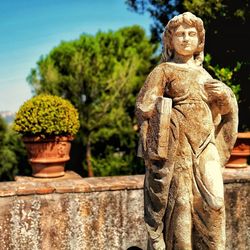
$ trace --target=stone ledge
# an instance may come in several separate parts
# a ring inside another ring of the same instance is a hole
[[[24,195],[30,195],[35,194],[39,195],[55,193],[85,193],[105,191],[111,191],[120,190],[143,189],[144,175],[119,176],[107,177],[98,177],[84,178],[71,171],[67,171],[64,177],[54,178],[42,178],[24,177],[18,176],[14,182],[0,182],[0,197],[12,196],[17,195],[19,196]],[[240,169],[233,169],[225,168],[223,173],[224,183],[233,183],[250,182],[250,165],[249,167]]]
[[[52,182],[50,181],[57,182],[61,182],[67,180],[77,180],[82,179],[82,177],[76,173],[72,171],[66,171],[64,176],[56,178],[37,178],[30,176],[17,176],[15,177],[15,181],[20,182],[35,182],[39,183],[44,182]]]
[[[250,182],[250,166],[249,166],[245,168],[225,168],[223,172],[223,174],[224,184],[229,183],[235,183]]]
[[[16,177],[16,181],[12,182],[0,182],[0,197],[10,196],[19,195],[17,196],[26,195],[36,194],[40,195],[42,194],[61,193],[85,193],[105,191],[111,191],[129,189],[127,190],[136,189],[141,189],[143,186],[143,182],[144,176],[142,175],[121,176],[107,177],[98,177],[84,178],[71,171],[67,171],[64,177],[52,178],[37,178],[24,176],[20,176]]]

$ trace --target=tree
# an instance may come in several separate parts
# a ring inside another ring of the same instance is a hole
[[[29,169],[27,160],[26,153],[24,146],[20,138],[20,136],[13,132],[7,125],[2,117],[0,115],[0,180],[2,181],[6,181],[13,180],[15,175],[18,174],[26,174],[30,172]]]
[[[129,6],[131,10],[141,14],[148,11],[153,20],[153,24],[151,26],[152,35],[153,35],[152,39],[154,40],[160,41],[163,30],[169,20],[175,15],[185,11],[189,11],[203,19],[207,35],[206,37],[207,43],[206,47],[209,53],[211,53],[213,58],[220,64],[224,64],[228,65],[228,63],[239,61],[249,61],[248,46],[249,42],[248,37],[249,20],[250,14],[249,2],[246,0],[241,1],[217,0],[201,0],[197,1],[187,0],[178,1],[162,0],[126,0],[127,5]]]
[[[5,180],[7,175],[7,179],[12,177],[17,170],[15,167],[17,163],[15,155],[12,150],[9,149],[7,145],[8,144],[8,140],[7,125],[1,116],[0,117],[0,174],[1,180]]]
[[[241,64],[240,68],[237,72],[233,72],[236,85],[239,84],[241,89],[239,106],[240,108],[240,129],[250,129],[250,117],[247,115],[250,110],[250,101],[248,97],[249,89],[250,72],[249,39],[250,14],[249,1],[245,0],[240,1],[220,0],[201,0],[197,1],[191,0],[178,0],[174,1],[166,0],[125,0],[131,10],[141,14],[145,12],[149,13],[153,20],[153,23],[151,27],[152,35],[152,41],[160,41],[163,30],[170,18],[177,14],[181,13],[185,11],[189,11],[200,17],[204,22],[206,33],[206,51],[212,56],[212,63],[219,67],[231,69],[237,68],[237,64]]]
[[[79,39],[68,42],[63,42],[55,48],[46,56],[42,56],[37,63],[37,68],[31,70],[28,80],[36,94],[45,92],[65,97],[71,101],[79,111],[81,127],[77,140],[83,146],[86,160],[83,165],[87,167],[89,176],[93,176],[94,172],[100,175],[127,173],[131,173],[131,167],[135,162],[137,134],[135,130],[134,106],[136,94],[145,79],[145,75],[151,70],[151,63],[156,46],[151,44],[143,31],[139,26],[127,27],[114,32],[103,33],[99,32],[94,36],[85,34],[81,35]]]
[[[125,0],[126,3],[131,11],[134,11],[140,14],[145,14],[143,13],[148,12],[153,20],[153,23],[150,28],[151,28],[151,41],[155,42],[157,41],[161,41],[161,35],[163,31],[164,28],[169,20],[175,15],[184,11],[184,7],[182,1],[178,0],[177,1],[167,0]]]

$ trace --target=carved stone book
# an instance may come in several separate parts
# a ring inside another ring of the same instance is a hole
[[[148,155],[150,159],[160,159],[158,158],[166,159],[168,150],[167,151],[169,134],[170,120],[172,105],[172,99],[163,97],[158,97],[156,103],[156,108],[154,113],[152,117],[150,118],[147,136],[147,141]]]

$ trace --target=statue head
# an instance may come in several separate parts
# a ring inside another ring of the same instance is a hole
[[[163,62],[170,61],[174,56],[175,51],[172,40],[173,36],[174,33],[179,26],[184,24],[193,27],[197,30],[198,38],[199,39],[197,48],[195,52],[194,53],[194,59],[196,64],[201,66],[204,59],[204,51],[205,35],[205,31],[202,20],[191,13],[190,12],[186,12],[177,16],[176,16],[169,21],[164,30],[162,40],[163,38],[163,49],[162,60]]]

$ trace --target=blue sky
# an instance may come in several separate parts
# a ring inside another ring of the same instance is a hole
[[[7,0],[2,0],[0,6],[0,98],[0,111],[17,111],[20,105],[32,96],[31,89],[26,80],[31,68],[35,67],[36,63],[40,56],[48,54],[51,49],[59,44],[63,40],[70,40],[78,38],[81,33],[87,33],[94,34],[99,30],[104,31],[115,30],[121,27],[137,24],[142,26],[149,33],[150,18],[146,15],[139,15],[128,10],[124,0]]]

